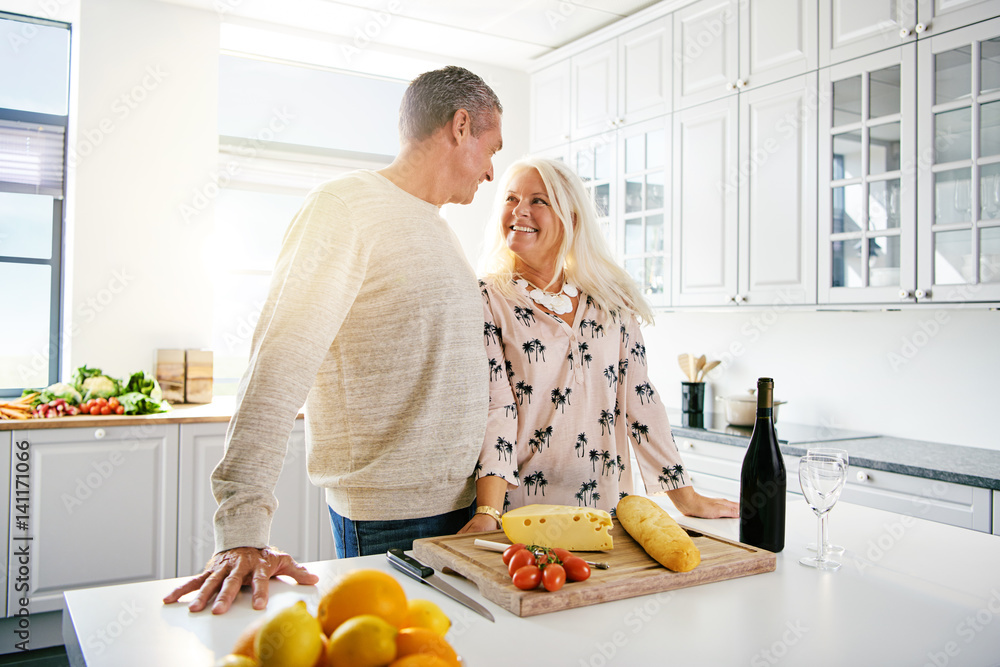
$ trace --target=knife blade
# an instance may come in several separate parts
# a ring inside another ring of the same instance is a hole
[[[488,609],[452,586],[437,575],[434,569],[425,565],[411,556],[407,555],[400,549],[388,549],[387,558],[390,564],[407,576],[422,582],[432,587],[492,622],[496,622]]]

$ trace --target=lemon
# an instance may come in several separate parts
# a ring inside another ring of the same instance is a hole
[[[408,603],[407,615],[401,627],[421,627],[429,629],[444,637],[451,626],[451,621],[434,602],[422,599],[410,599]]]
[[[380,667],[393,661],[396,656],[396,642],[397,628],[380,617],[369,614],[362,614],[351,618],[340,624],[328,640],[328,658],[331,667]]]
[[[316,662],[322,650],[322,642],[320,638],[321,628],[319,621],[309,613],[304,601],[301,600],[290,606],[282,609],[266,620],[255,638],[255,653],[262,667],[292,667],[311,666]]]
[[[251,658],[244,655],[230,654],[215,662],[215,667],[259,667],[259,663]]]

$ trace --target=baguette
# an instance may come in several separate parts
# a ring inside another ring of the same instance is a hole
[[[667,512],[654,502],[642,496],[628,495],[619,500],[616,510],[616,515],[625,531],[655,560],[667,568],[677,572],[686,572],[695,568],[701,562],[700,552],[690,537]]]

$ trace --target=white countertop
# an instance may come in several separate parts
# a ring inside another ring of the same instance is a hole
[[[338,573],[363,566],[393,573],[410,596],[435,600],[454,622],[448,638],[469,667],[506,664],[567,666],[642,665],[770,666],[774,665],[912,667],[921,665],[992,667],[1000,666],[1000,537],[844,503],[837,504],[830,517],[831,540],[848,548],[839,572],[820,572],[797,564],[808,542],[815,540],[816,519],[800,496],[789,496],[786,549],[778,555],[776,572],[521,619],[479,596],[476,587],[460,577],[447,576],[457,587],[485,603],[497,620],[493,624],[426,586],[398,574],[379,556],[307,564],[322,580],[316,588],[272,581],[269,609],[305,599],[314,612],[321,591]],[[242,629],[261,612],[251,611],[248,593],[241,593],[230,613],[213,617],[208,611],[191,615],[184,604],[165,606],[159,600],[183,579],[175,579],[67,592],[64,637],[72,664],[99,667],[123,666],[208,667],[228,652]],[[737,521],[684,519],[686,525],[733,539],[739,535]],[[676,515],[667,499],[663,505]]]

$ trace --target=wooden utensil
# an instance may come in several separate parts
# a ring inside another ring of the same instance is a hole
[[[696,381],[703,381],[705,377],[709,372],[715,368],[721,363],[720,360],[716,360],[707,363],[701,370],[699,379]]]
[[[705,366],[706,362],[706,355],[701,355],[696,361],[695,378],[694,382],[700,382],[699,375],[701,371]]]
[[[691,367],[692,355],[685,353],[678,356],[679,366],[687,377],[689,381],[694,382],[694,377],[691,371]]]

